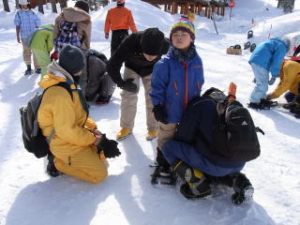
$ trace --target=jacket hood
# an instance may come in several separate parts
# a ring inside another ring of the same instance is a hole
[[[68,21],[69,22],[79,22],[90,21],[91,19],[90,15],[88,13],[81,9],[76,7],[66,7],[68,8],[64,8],[62,12],[64,19]]]
[[[57,63],[58,62],[53,61],[48,67],[48,72],[39,83],[39,86],[44,89],[48,88],[48,87],[52,86],[61,82],[66,82],[66,80],[70,80],[72,83],[74,82],[72,76]],[[74,86],[75,88],[75,85]]]

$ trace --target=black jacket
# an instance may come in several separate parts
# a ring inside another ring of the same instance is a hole
[[[218,114],[216,108],[216,102],[208,97],[197,97],[191,101],[188,106],[179,125],[175,134],[175,140],[188,143],[194,146],[194,148],[212,162],[220,166],[228,167],[237,166],[242,166],[245,162],[235,162],[231,161],[218,153],[218,152],[214,147],[213,139],[214,129],[216,129],[218,121]]]
[[[124,40],[112,56],[108,62],[107,67],[107,71],[112,78],[115,83],[119,86],[122,82],[122,78],[120,72],[123,62],[125,62],[125,66],[134,71],[142,77],[144,77],[151,74],[153,70],[154,64],[160,59],[163,54],[166,54],[169,48],[169,42],[166,38],[162,48],[161,53],[156,59],[150,62],[146,60],[142,53],[141,44],[141,39],[143,34],[143,30],[139,32],[133,33],[126,38]]]

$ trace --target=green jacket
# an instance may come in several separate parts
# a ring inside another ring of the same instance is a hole
[[[31,37],[30,48],[32,49],[36,49],[41,51],[45,51],[48,53],[50,53],[53,47],[53,33],[54,25],[50,24],[46,25],[44,25],[40,26],[38,30],[34,32],[32,38]]]

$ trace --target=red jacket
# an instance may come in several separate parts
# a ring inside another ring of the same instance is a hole
[[[135,25],[133,17],[131,11],[125,7],[117,7],[110,9],[107,14],[105,22],[105,25],[104,32],[109,34],[110,30],[114,31],[115,30],[125,29],[129,29],[129,27],[132,32],[137,32],[136,25]]]

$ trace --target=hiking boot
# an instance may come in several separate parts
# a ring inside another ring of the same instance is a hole
[[[174,167],[173,165],[173,170],[177,173],[180,178],[185,181],[186,184],[183,184],[180,189],[181,193],[187,198],[202,198],[211,194],[210,182],[206,178],[202,172],[196,169],[192,168],[180,160]]]
[[[52,177],[56,177],[62,174],[56,169],[54,162],[54,156],[51,154],[49,154],[47,158],[48,158],[48,162],[46,170],[47,174]]]
[[[41,74],[41,68],[37,68],[36,70],[35,68],[35,73],[37,74]]]
[[[148,131],[146,138],[147,141],[150,141],[156,138],[157,136],[157,130],[152,130]]]
[[[118,141],[119,141],[124,139],[131,135],[132,133],[131,129],[127,128],[123,128],[117,133],[116,138]]]
[[[254,189],[248,178],[243,174],[242,173],[238,173],[234,175],[233,176],[233,188],[235,192],[232,196],[232,199],[233,203],[238,205],[244,202],[245,201],[252,199],[253,193],[254,193]]]
[[[27,65],[27,68],[24,73],[25,76],[32,75],[33,72],[31,68],[31,65]]]

